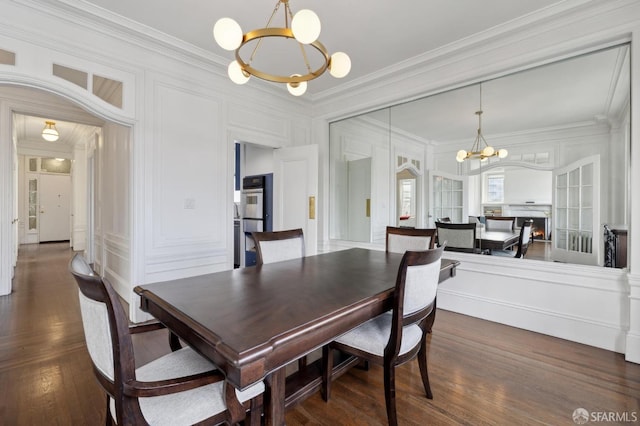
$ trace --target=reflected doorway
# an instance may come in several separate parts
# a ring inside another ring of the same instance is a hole
[[[397,226],[402,227],[416,227],[417,207],[418,202],[417,197],[417,175],[408,169],[404,169],[396,174],[397,186]]]

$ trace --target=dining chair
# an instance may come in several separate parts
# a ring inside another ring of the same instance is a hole
[[[476,224],[472,223],[452,223],[436,222],[437,238],[439,244],[447,240],[446,250],[471,253],[483,253],[480,249],[476,248]]]
[[[506,257],[520,258],[524,258],[525,255],[528,249],[528,246],[531,240],[531,236],[533,224],[533,220],[529,219],[524,221],[521,228],[517,246],[517,250],[492,250],[491,254]]]
[[[213,364],[189,347],[185,347],[158,358],[138,368],[135,367],[135,358],[131,335],[164,327],[159,323],[130,327],[128,318],[118,295],[108,281],[99,277],[79,253],[70,260],[69,269],[79,287],[79,299],[86,344],[97,380],[106,393],[106,425],[189,425],[201,422],[208,424],[235,423],[247,418],[247,424],[260,425],[263,406],[264,382],[258,382],[240,392],[226,382],[223,373]]]
[[[305,257],[305,248],[303,230],[298,228],[289,230],[268,232],[252,232],[252,236],[255,242],[257,254],[257,265],[264,264]]]
[[[423,251],[408,251],[404,254],[399,267],[394,293],[392,310],[382,314],[354,328],[323,347],[323,360],[322,397],[327,402],[330,398],[332,377],[334,349],[383,366],[385,398],[388,424],[397,426],[395,375],[395,367],[411,360],[417,357],[423,385],[428,400],[433,398],[429,382],[427,366],[427,318],[434,308],[440,271],[440,262],[444,246],[439,248]]]
[[[436,233],[435,227],[430,229],[410,228],[386,226],[386,251],[389,252],[403,254],[406,250],[414,251],[431,249],[435,247]]]
[[[485,223],[485,227],[487,231],[502,231],[513,232],[515,228],[515,217],[497,216],[492,217],[487,217]]]
[[[388,252],[404,254],[407,251],[418,251],[432,249],[435,247],[437,229],[433,228],[408,228],[387,226],[386,231],[386,251]],[[427,329],[430,333],[435,319],[436,311],[435,307],[436,303],[434,299],[434,308],[427,321]]]
[[[299,228],[290,230],[261,232],[252,232],[252,236],[255,242],[257,257],[256,265],[268,264],[271,263],[305,257],[305,248],[303,230]],[[305,356],[298,359],[298,371],[302,371],[306,368],[308,357]],[[311,352],[310,356],[312,360],[319,355]]]

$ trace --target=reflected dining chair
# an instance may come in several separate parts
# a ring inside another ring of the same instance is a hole
[[[208,424],[236,423],[247,418],[247,424],[260,425],[263,406],[264,382],[259,382],[240,392],[226,383],[223,373],[213,364],[189,347],[173,351],[136,369],[131,334],[162,328],[161,324],[129,326],[128,318],[118,295],[108,281],[99,277],[79,253],[70,260],[69,269],[79,287],[79,300],[86,343],[97,381],[106,393],[106,425],[189,425],[201,422]]]
[[[394,253],[403,253],[408,250],[414,251],[431,249],[435,247],[436,233],[436,228],[424,229],[386,226],[386,251]]]
[[[302,229],[292,229],[290,230],[267,232],[253,232],[252,236],[255,242],[257,254],[257,265],[264,264],[305,257],[305,249],[304,238]]]
[[[497,216],[492,217],[487,217],[485,221],[485,227],[487,231],[498,231],[513,232],[515,228],[515,217]]]
[[[529,219],[524,221],[521,228],[517,246],[517,250],[492,250],[491,254],[506,257],[520,258],[524,258],[531,240],[531,236],[533,224],[533,220]]]
[[[417,357],[423,385],[428,400],[433,398],[429,382],[427,366],[427,318],[435,307],[435,302],[440,270],[441,258],[444,246],[434,249],[423,251],[408,251],[404,254],[399,267],[394,293],[392,310],[382,314],[354,328],[323,347],[323,362],[322,397],[327,402],[330,398],[332,377],[334,349],[383,366],[385,398],[388,424],[397,426],[395,375],[395,367],[411,360]]]
[[[438,243],[441,244],[445,241],[447,242],[446,247],[446,251],[453,251],[471,253],[483,253],[480,249],[476,248],[476,234],[477,228],[475,223],[450,223],[436,222],[437,236]]]

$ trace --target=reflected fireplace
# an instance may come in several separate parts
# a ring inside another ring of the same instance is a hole
[[[525,220],[533,220],[532,235],[533,239],[542,240],[551,240],[551,234],[548,217],[516,217],[516,226],[520,228]]]

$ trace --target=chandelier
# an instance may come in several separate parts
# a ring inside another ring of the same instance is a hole
[[[59,134],[55,126],[55,122],[51,121],[45,121],[45,126],[42,131],[42,136],[46,141],[53,142],[57,141],[59,138]]]
[[[488,144],[483,136],[481,127],[482,123],[482,85],[479,83],[480,97],[480,109],[474,113],[478,116],[478,124],[477,135],[473,145],[470,151],[463,150],[459,150],[456,156],[456,160],[461,163],[468,159],[474,158],[478,158],[482,161],[486,161],[488,157],[496,156],[500,158],[506,158],[509,152],[505,149],[501,149],[497,150]]]
[[[286,84],[289,92],[296,97],[305,93],[307,88],[307,82],[320,76],[328,69],[330,74],[338,79],[347,75],[352,65],[349,56],[343,52],[337,52],[330,56],[325,46],[318,39],[320,34],[321,26],[318,16],[311,10],[303,9],[293,15],[289,6],[289,0],[278,0],[265,28],[257,29],[243,34],[241,27],[236,21],[230,18],[220,18],[214,26],[213,33],[215,39],[219,46],[226,50],[235,51],[235,59],[228,67],[228,75],[235,84],[245,84],[252,75],[267,81]],[[277,37],[287,39],[291,39],[299,44],[299,48],[306,70],[304,74],[294,73],[287,75],[272,74],[252,67],[252,63],[263,40],[270,37]],[[315,49],[310,51],[322,57],[321,65],[313,70],[310,64],[306,46],[310,46]],[[270,27],[271,23],[283,3],[283,11],[284,17],[284,27]],[[247,60],[243,59],[240,52],[242,47],[255,40],[255,45],[251,54]]]

